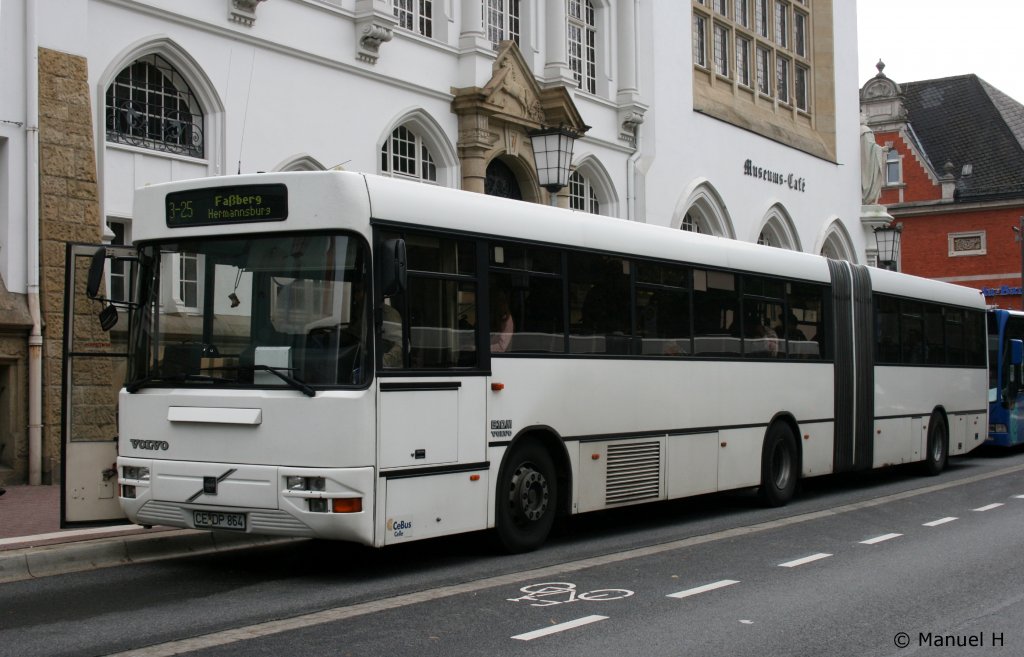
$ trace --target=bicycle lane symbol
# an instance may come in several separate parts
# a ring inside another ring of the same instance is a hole
[[[633,595],[634,591],[623,589],[600,589],[583,592],[577,592],[575,584],[564,582],[549,582],[524,586],[519,590],[526,594],[517,598],[508,598],[507,600],[513,602],[528,602],[533,606],[541,607],[583,601],[608,601],[626,598]]]

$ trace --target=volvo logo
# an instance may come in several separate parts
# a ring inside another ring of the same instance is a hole
[[[161,450],[165,451],[169,449],[169,444],[167,441],[153,440],[146,440],[130,439],[130,443],[133,449],[156,451]]]
[[[208,476],[203,476],[203,488],[186,500],[186,502],[193,502],[204,494],[209,495],[217,495],[218,489],[218,484],[232,475],[237,469],[231,468],[218,477]]]

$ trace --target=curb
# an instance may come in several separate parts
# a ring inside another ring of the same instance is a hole
[[[257,546],[291,543],[308,539],[284,537],[243,535],[193,530],[182,530],[151,536],[117,537],[0,552],[0,584],[128,564],[149,562],[169,558],[223,552]]]

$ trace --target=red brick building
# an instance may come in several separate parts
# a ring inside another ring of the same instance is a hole
[[[884,185],[879,201],[902,227],[899,268],[903,272],[982,289],[989,303],[1004,308],[1021,309],[1022,248],[1015,231],[1024,215],[1024,106],[974,75],[968,75],[899,84],[886,77],[880,61],[878,74],[861,89],[861,110],[885,155]]]

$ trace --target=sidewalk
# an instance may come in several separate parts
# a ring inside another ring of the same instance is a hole
[[[243,548],[254,545],[297,540],[286,538],[160,527],[148,529],[129,523],[94,527],[60,529],[61,486],[6,486],[6,493],[0,497],[0,583],[71,572],[160,559]]]

